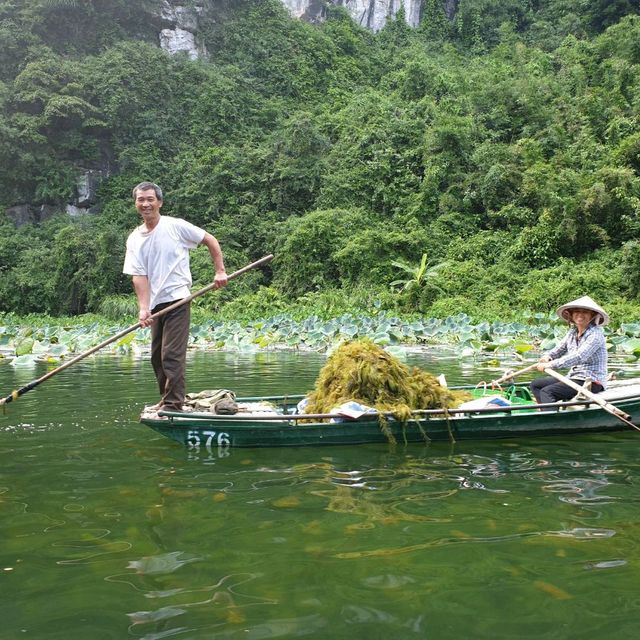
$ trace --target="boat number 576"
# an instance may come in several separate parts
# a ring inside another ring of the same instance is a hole
[[[186,443],[190,448],[198,448],[203,444],[209,451],[213,446],[224,447],[229,447],[231,443],[229,433],[204,430],[200,431],[191,430],[187,432]]]

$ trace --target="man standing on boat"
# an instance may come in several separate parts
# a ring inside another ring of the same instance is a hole
[[[159,387],[161,399],[154,410],[181,411],[185,398],[185,366],[190,327],[190,303],[186,303],[156,319],[150,318],[153,314],[189,296],[192,282],[189,260],[189,251],[202,244],[208,248],[215,268],[214,288],[224,287],[228,281],[220,246],[216,238],[202,229],[182,219],[161,215],[160,210],[163,204],[163,195],[159,186],[150,182],[142,182],[133,189],[133,196],[136,208],[144,222],[130,234],[127,240],[123,273],[131,275],[139,307],[139,320],[142,327],[151,327],[151,361]]]
[[[587,295],[557,308],[557,315],[572,325],[569,331],[557,346],[542,357],[538,363],[537,368],[541,372],[548,368],[554,369],[570,367],[568,378],[583,387],[587,380],[591,381],[591,393],[598,393],[604,390],[608,378],[606,341],[602,327],[609,323],[609,317],[605,310]],[[533,380],[531,389],[538,403],[546,404],[570,399],[576,395],[576,390],[553,377],[544,377]]]

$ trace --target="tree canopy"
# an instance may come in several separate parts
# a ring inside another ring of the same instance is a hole
[[[130,283],[120,273],[126,233],[138,222],[130,197],[131,187],[143,179],[160,183],[166,193],[163,212],[187,218],[219,237],[231,270],[272,251],[277,255],[270,270],[239,285],[235,295],[251,295],[263,284],[284,299],[331,291],[345,295],[366,286],[389,308],[435,314],[467,306],[481,313],[509,313],[514,307],[546,309],[584,293],[600,296],[601,303],[626,303],[638,296],[637,243],[640,207],[640,21],[637,1],[460,0],[455,18],[445,16],[443,1],[426,0],[422,25],[410,29],[400,14],[376,35],[357,26],[341,8],[331,7],[323,24],[309,24],[291,18],[279,0],[209,1],[198,31],[209,55],[205,61],[165,53],[157,44],[161,0],[3,0],[0,11],[0,210],[26,203],[52,217],[18,227],[0,214],[0,311],[64,314],[98,310],[105,298],[130,292]],[[99,169],[104,175],[92,214],[74,218],[64,212],[75,196],[78,174]],[[396,265],[419,268],[425,255],[426,286],[404,290],[391,284],[407,274]],[[211,277],[205,259],[194,260],[194,276],[204,281]]]

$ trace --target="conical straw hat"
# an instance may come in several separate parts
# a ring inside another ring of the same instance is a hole
[[[610,318],[606,311],[601,307],[589,296],[584,296],[561,306],[557,310],[558,316],[568,322],[571,320],[571,311],[577,309],[586,309],[596,312],[593,321],[595,324],[603,326],[609,323]]]

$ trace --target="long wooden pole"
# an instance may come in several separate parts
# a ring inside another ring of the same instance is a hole
[[[555,378],[578,392],[588,399],[599,405],[606,411],[633,428],[640,431],[640,428],[630,421],[630,415],[599,397],[584,387],[576,383],[569,378],[550,368],[545,368],[544,372]]]
[[[0,406],[10,403],[56,374],[68,368],[81,360],[123,337],[142,326],[139,322],[123,330],[87,351],[80,354],[39,378],[16,390],[6,397],[0,400]],[[150,319],[158,318],[179,307],[190,302],[194,299],[207,293],[216,287],[215,281],[203,288],[183,299],[161,310],[150,316]],[[274,256],[270,254],[234,272],[228,276],[228,280],[234,279],[248,271],[263,265],[271,261]]]
[[[537,368],[537,363],[536,363],[516,371],[512,371],[507,373],[500,378],[491,382],[490,385],[497,385],[503,382],[505,382],[517,376],[530,371]]]

